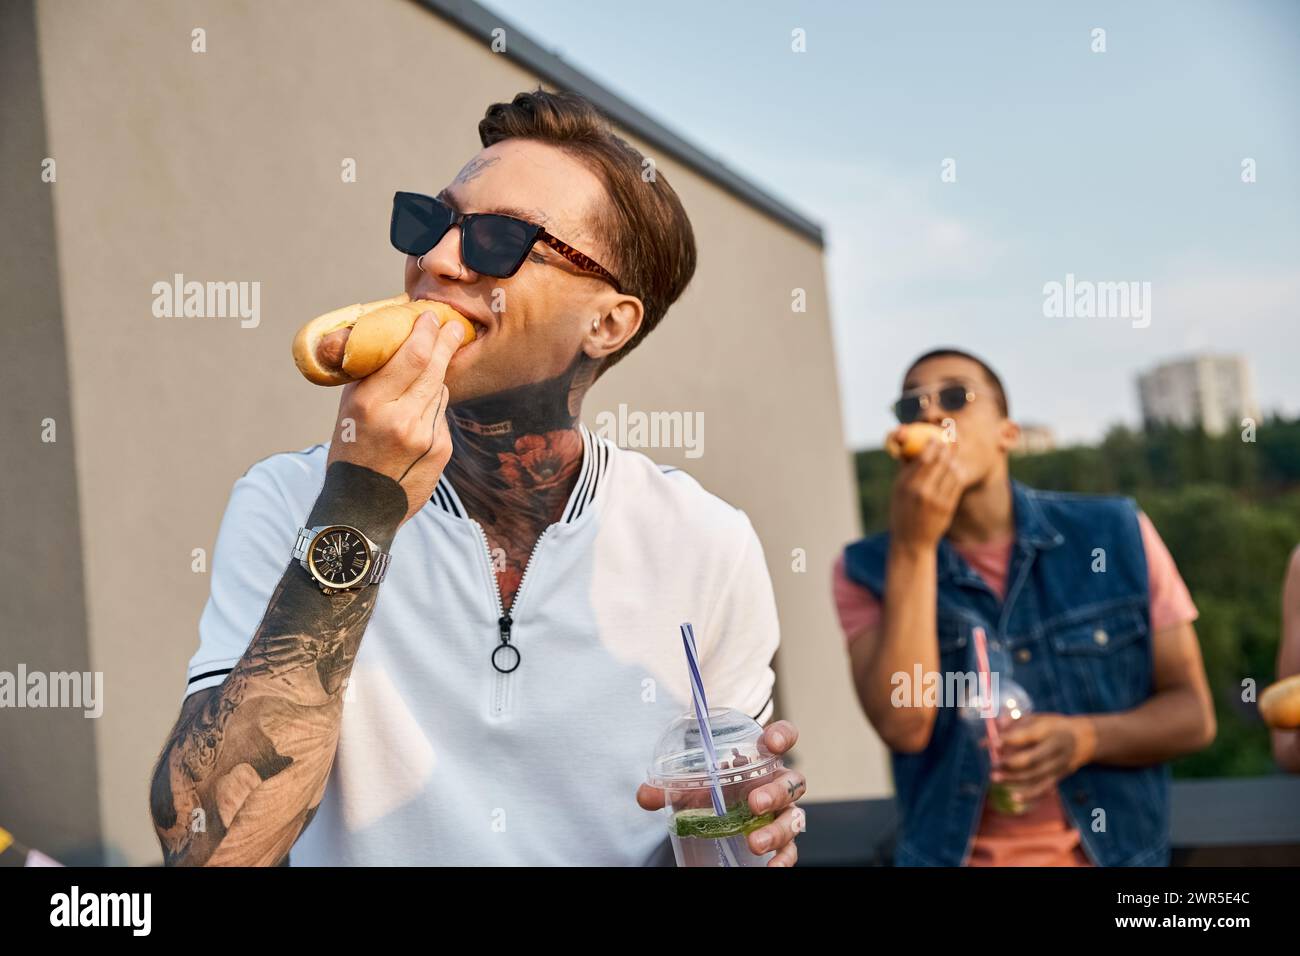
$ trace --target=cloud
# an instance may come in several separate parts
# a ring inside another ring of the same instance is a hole
[[[1293,345],[1300,320],[1300,275],[1258,270],[1206,271],[1198,264],[1181,267],[1177,276],[1153,283],[1153,321],[1165,319],[1179,323],[1185,347],[1236,352],[1280,345],[1288,339]]]

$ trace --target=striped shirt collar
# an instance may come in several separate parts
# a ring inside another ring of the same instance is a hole
[[[560,520],[561,524],[572,524],[596,509],[599,493],[605,484],[605,479],[609,466],[610,442],[593,434],[583,423],[579,422],[579,430],[584,445],[583,460],[574,486]],[[457,518],[468,519],[466,509],[445,473],[440,478],[431,497],[431,502],[443,511]]]

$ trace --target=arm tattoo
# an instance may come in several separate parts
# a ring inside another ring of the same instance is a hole
[[[342,693],[376,600],[376,586],[324,595],[297,564],[288,566],[245,653],[222,685],[190,695],[155,767],[151,790],[151,811],[167,865],[271,865],[281,862],[319,805],[334,758],[342,711]],[[391,479],[346,462],[333,462],[307,525],[346,523],[359,527],[386,550],[407,508],[405,491]]]

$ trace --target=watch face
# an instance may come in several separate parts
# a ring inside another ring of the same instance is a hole
[[[308,566],[318,581],[331,588],[344,588],[352,586],[365,578],[370,566],[370,552],[364,540],[355,529],[341,526],[327,528],[314,538],[308,556]]]

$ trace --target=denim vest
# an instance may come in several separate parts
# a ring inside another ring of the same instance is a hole
[[[1140,705],[1154,692],[1147,567],[1135,503],[1130,499],[1041,492],[1012,481],[1015,535],[1003,602],[944,539],[937,554],[937,633],[942,674],[976,672],[972,630],[980,626],[986,632],[991,669],[1018,682],[1030,695],[1035,711],[1076,714],[1123,711]],[[952,707],[940,707],[927,748],[917,754],[895,753],[892,758],[900,825],[895,851],[895,865],[960,865],[966,860],[977,831],[989,775],[988,755]],[[1086,853],[1099,866],[1161,866],[1169,861],[1169,769],[1165,764],[1130,769],[1093,764],[1059,781],[1058,789],[1069,820],[1079,830]],[[879,533],[850,545],[844,553],[847,577],[883,599],[889,535]]]

